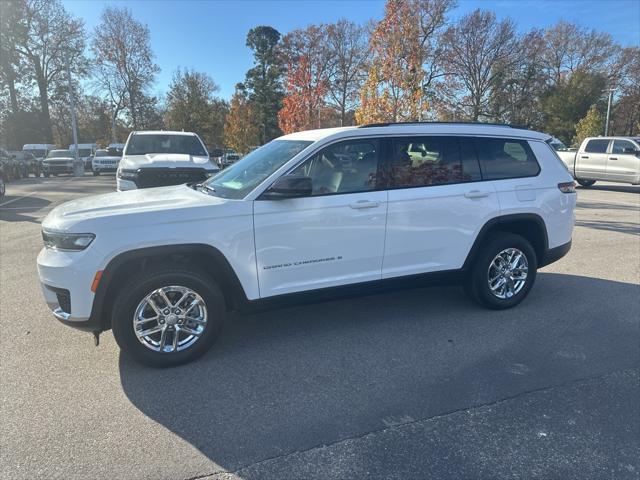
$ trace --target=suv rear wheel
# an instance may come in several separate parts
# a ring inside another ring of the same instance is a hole
[[[504,309],[512,307],[521,302],[528,294],[534,283],[537,271],[537,259],[534,249],[526,239],[518,235],[507,232],[495,232],[488,240],[481,249],[466,280],[465,289],[470,296],[481,305],[493,309]]]
[[[141,363],[155,367],[169,367],[189,362],[202,355],[213,345],[219,334],[226,312],[224,296],[215,281],[202,272],[173,268],[164,268],[160,267],[151,269],[125,283],[117,294],[112,315],[112,326],[114,337],[122,350]]]

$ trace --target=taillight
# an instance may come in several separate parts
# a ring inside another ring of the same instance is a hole
[[[576,183],[573,181],[569,182],[567,182],[559,183],[558,186],[559,190],[564,193],[575,193],[576,191],[575,186],[576,188]]]

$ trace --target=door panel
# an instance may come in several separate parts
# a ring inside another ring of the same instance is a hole
[[[384,190],[358,193],[330,195],[282,200],[258,200],[254,202],[254,223],[258,277],[261,297],[380,279],[384,244],[387,203],[387,194]]]
[[[387,205],[387,192],[377,190],[382,181],[378,171],[381,141],[367,137],[340,142],[328,146],[299,165],[291,174],[310,177],[312,185],[311,197],[280,200],[258,200],[254,202],[254,222],[258,277],[262,297],[320,288],[380,279],[384,246]]]
[[[476,153],[475,140],[470,138],[428,136],[396,137],[392,142],[390,168],[391,189],[389,195],[385,252],[382,273],[382,278],[461,268],[477,234],[486,221],[499,212],[499,204],[493,182],[481,182],[480,167]]]
[[[630,148],[635,149],[636,147],[631,141],[625,140],[614,140],[612,147],[611,152],[608,156],[607,163],[607,176],[609,180],[628,182],[634,182],[640,171],[640,159],[634,154],[624,153],[624,148]]]
[[[428,272],[457,269],[462,266],[475,238],[484,224],[500,210],[493,182],[482,182],[406,189],[389,191],[386,246],[382,274],[383,278]]]
[[[576,176],[579,178],[607,179],[606,169],[608,156],[607,152],[609,143],[609,139],[593,139],[588,141],[586,146],[585,151],[578,151],[576,159]]]

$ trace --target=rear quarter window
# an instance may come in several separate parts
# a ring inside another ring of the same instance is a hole
[[[482,171],[482,179],[489,180],[528,177],[536,176],[540,171],[540,167],[534,154],[526,140],[495,138],[476,138],[475,142]]]

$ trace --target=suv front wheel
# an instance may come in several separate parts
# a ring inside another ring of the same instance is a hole
[[[199,271],[186,270],[177,268],[153,268],[131,279],[123,285],[116,297],[112,317],[112,328],[115,339],[122,350],[139,362],[154,367],[169,367],[189,362],[204,354],[213,344],[218,337],[226,312],[224,296],[214,280]]]
[[[465,289],[470,296],[481,305],[493,309],[504,309],[512,307],[521,302],[528,294],[534,283],[537,271],[537,259],[534,249],[526,239],[518,235],[506,232],[495,232],[488,240],[481,249],[466,280]]]

